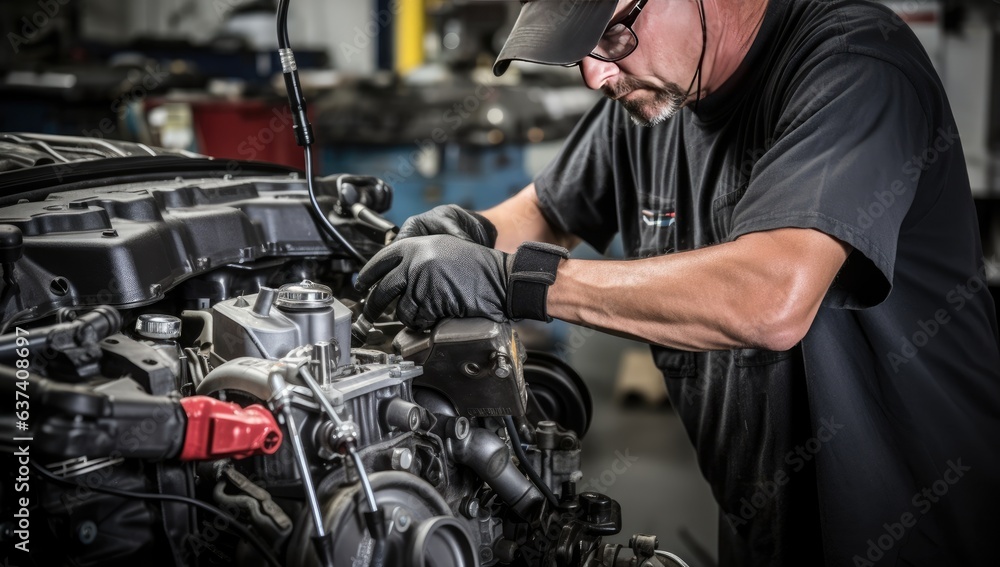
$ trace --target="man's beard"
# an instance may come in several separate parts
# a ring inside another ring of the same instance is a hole
[[[633,122],[639,126],[653,126],[662,122],[676,114],[686,100],[687,94],[677,84],[669,83],[663,87],[656,86],[631,76],[626,75],[613,85],[604,85],[601,90],[608,98],[617,99],[639,89],[643,89],[652,95],[642,94],[638,97],[627,100],[618,100],[629,114]]]

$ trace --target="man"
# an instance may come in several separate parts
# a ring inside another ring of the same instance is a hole
[[[374,317],[398,296],[397,314],[404,323],[422,329],[447,316],[561,319],[649,342],[721,509],[719,535],[721,565],[994,565],[987,553],[998,531],[1000,400],[1000,356],[994,304],[985,286],[986,270],[959,136],[939,79],[913,34],[887,8],[862,0],[534,0],[526,3],[493,71],[503,73],[512,58],[547,64],[578,64],[587,85],[608,95],[580,123],[557,158],[521,193],[480,215],[444,206],[406,222],[399,241],[381,252],[358,276],[359,288],[373,287],[365,313]],[[620,232],[630,261],[565,260],[563,250],[527,240],[573,247],[582,239],[601,250]]]

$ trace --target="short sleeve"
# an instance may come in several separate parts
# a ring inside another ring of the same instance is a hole
[[[817,229],[850,245],[854,250],[841,270],[823,303],[829,307],[860,309],[880,304],[888,295],[892,285],[897,245],[902,223],[912,203],[925,165],[917,161],[930,140],[927,118],[912,82],[895,65],[869,56],[845,53],[829,57],[805,72],[783,105],[773,141],[753,168],[747,191],[733,211],[731,239],[753,232],[792,227]]]
[[[616,128],[615,108],[610,100],[602,99],[579,122],[566,140],[557,156],[535,177],[534,184],[545,216],[551,224],[582,239],[599,251],[605,251],[618,231],[616,205],[613,139]]]

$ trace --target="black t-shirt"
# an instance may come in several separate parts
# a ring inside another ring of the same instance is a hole
[[[604,250],[618,232],[630,257],[641,258],[728,242],[748,233],[788,227],[814,228],[851,245],[854,249],[828,292],[812,326],[800,344],[786,353],[751,349],[698,353],[653,347],[673,401],[698,452],[700,466],[721,506],[720,558],[723,565],[980,565],[1000,530],[1000,356],[994,304],[986,287],[984,261],[961,143],[943,88],[928,58],[911,31],[884,6],[860,0],[771,0],[760,32],[738,71],[721,89],[655,128],[636,127],[617,104],[604,99],[581,121],[558,157],[534,181],[549,222]]]

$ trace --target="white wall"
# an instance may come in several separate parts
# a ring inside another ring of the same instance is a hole
[[[131,39],[139,36],[169,38],[188,38],[201,43],[212,38],[223,23],[226,13],[233,7],[241,4],[243,0],[80,0],[84,5],[84,30],[87,37],[109,41]],[[368,25],[374,12],[375,0],[290,0],[289,27],[293,49],[317,48],[327,50],[338,70],[364,73],[375,69],[377,52],[372,27]],[[267,33],[274,33],[272,24]]]
[[[375,0],[292,0],[289,19],[291,38],[294,48],[300,40],[302,45],[325,48],[331,57],[335,67],[340,70],[363,73],[374,71],[377,63],[377,38],[371,32],[376,29],[368,24],[372,21],[376,5]],[[301,34],[302,40],[295,39],[297,34]]]

